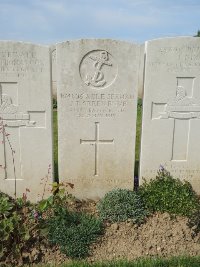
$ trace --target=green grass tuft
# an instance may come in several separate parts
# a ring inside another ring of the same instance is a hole
[[[168,259],[158,258],[144,258],[133,261],[127,261],[125,260],[108,262],[96,263],[91,264],[86,262],[73,262],[68,264],[54,265],[35,265],[38,267],[199,267],[200,265],[200,256],[190,257],[192,256],[181,256],[177,257],[173,257]]]

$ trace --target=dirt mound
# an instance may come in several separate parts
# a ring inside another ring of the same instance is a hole
[[[86,259],[90,262],[119,259],[123,259],[132,260],[140,257],[157,256],[167,257],[179,255],[200,255],[200,234],[194,235],[193,229],[189,228],[187,224],[188,220],[187,218],[178,216],[176,217],[170,217],[169,213],[160,214],[162,213],[157,213],[148,218],[145,223],[140,226],[133,224],[131,220],[126,222],[110,224],[111,223],[106,223],[105,228],[105,233],[96,243],[91,246],[91,255]],[[52,251],[49,247],[43,255],[42,262],[56,262],[57,264],[63,262],[70,262],[71,260],[61,253],[60,254],[59,249],[54,247]],[[82,201],[76,200],[70,204],[70,209],[73,210],[86,212],[97,216],[96,205],[95,201]]]
[[[200,255],[200,235],[194,236],[193,230],[187,226],[187,218],[181,217],[171,218],[168,213],[160,214],[158,213],[148,218],[145,224],[138,226],[134,225],[131,221],[121,223],[107,224],[105,234],[98,243],[94,244],[92,247],[92,255],[87,259],[90,261],[95,261],[119,259],[125,258],[131,260],[139,257],[156,256],[164,256],[164,257],[176,255]]]

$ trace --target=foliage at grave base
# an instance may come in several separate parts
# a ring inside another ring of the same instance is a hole
[[[26,189],[26,193],[24,193],[22,198],[15,199],[15,200],[0,192],[0,267],[3,262],[15,264],[23,262],[24,258],[23,255],[30,255],[25,257],[25,261],[32,261],[31,252],[35,245],[38,249],[43,240],[45,245],[45,240],[47,236],[48,232],[45,219],[49,218],[53,214],[55,209],[59,207],[66,207],[69,196],[65,194],[65,187],[69,186],[73,187],[73,185],[68,183],[66,185],[54,183],[52,185],[52,193],[56,194],[51,196],[47,199],[44,199],[37,204],[31,204],[27,199],[27,193],[30,189]],[[41,256],[38,252],[37,259]]]
[[[48,236],[49,240],[52,244],[58,244],[60,247],[62,252],[68,256],[72,258],[83,258],[87,256],[89,252],[89,247],[91,243],[95,241],[100,234],[102,234],[103,226],[101,220],[97,219],[96,218],[86,214],[73,212],[69,212],[64,208],[60,207],[56,210],[54,210],[54,216],[48,220],[48,228],[49,232]]]
[[[126,221],[127,219],[131,219],[136,223],[141,223],[147,215],[147,212],[142,201],[140,197],[136,192],[125,189],[114,189],[106,194],[104,198],[100,201],[97,207],[99,212],[100,218],[114,222]]]
[[[2,261],[6,258],[8,254],[12,256],[13,260],[14,259],[20,258],[21,254],[21,249],[30,238],[30,234],[29,229],[23,222],[23,220],[19,207],[16,202],[15,202],[7,196],[4,194],[0,193],[0,261]]]
[[[151,179],[149,183],[145,181],[143,185],[139,189],[139,193],[143,199],[147,208],[152,212],[158,211],[163,212],[167,212],[171,214],[181,215],[186,216],[191,216],[195,210],[197,210],[200,205],[199,199],[197,195],[193,189],[190,183],[186,181],[184,183],[178,179],[174,179],[168,171],[161,166],[155,179]]]

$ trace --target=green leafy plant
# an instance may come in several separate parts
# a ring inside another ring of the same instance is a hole
[[[13,257],[19,258],[21,255],[21,249],[25,242],[30,239],[29,229],[23,223],[22,217],[18,210],[17,211],[18,208],[15,202],[4,194],[0,194],[0,260],[1,260],[5,259],[8,254],[12,253]]]
[[[21,262],[22,263],[24,259],[23,257],[24,253],[30,255],[24,260],[32,262],[31,251],[33,244],[38,248],[40,247],[40,244],[46,244],[46,238],[48,234],[48,227],[46,222],[50,217],[54,215],[57,210],[62,208],[65,209],[70,196],[66,192],[65,188],[69,186],[73,187],[73,184],[68,183],[64,184],[53,183],[52,188],[52,193],[54,194],[47,199],[43,198],[46,188],[48,176],[43,179],[44,183],[44,192],[42,195],[42,201],[37,204],[31,204],[27,199],[27,195],[30,190],[26,188],[26,192],[23,194],[22,198],[14,199],[9,198],[6,194],[0,193],[0,263],[8,261],[13,264]]]
[[[9,202],[9,198],[5,195],[0,195],[0,218],[4,218],[8,216],[9,215],[11,210],[13,209],[14,205],[10,200]]]
[[[68,187],[74,188],[74,185],[70,183],[60,183],[54,182],[52,185],[52,195],[47,199],[42,199],[35,207],[35,213],[37,218],[38,218],[40,230],[40,235],[46,238],[53,244],[59,245],[62,251],[63,252],[70,257],[75,258],[80,258],[84,257],[88,254],[89,250],[89,246],[94,239],[96,234],[98,237],[98,232],[102,225],[100,221],[90,216],[86,215],[80,213],[68,212],[68,202],[72,200],[73,197],[66,191]]]
[[[160,211],[161,212],[167,212],[171,214],[181,215],[185,216],[189,216],[200,206],[199,200],[197,195],[193,189],[190,183],[186,181],[184,183],[178,179],[174,179],[171,175],[165,168],[161,166],[155,179],[152,179],[148,182],[145,180],[143,184],[139,188],[139,193],[143,199],[147,208],[148,208],[150,212]]]
[[[116,189],[107,193],[103,199],[99,202],[97,207],[99,212],[100,218],[113,222],[126,221],[127,219],[131,219],[135,222],[137,223],[141,223],[147,215],[147,211],[145,210],[144,205],[140,197],[136,192],[125,189]]]
[[[58,244],[60,247],[62,252],[68,256],[72,258],[83,258],[87,256],[89,252],[89,247],[91,243],[95,241],[97,237],[101,234],[103,229],[102,222],[98,219],[89,215],[83,214],[84,213],[68,212],[65,208],[59,207],[54,211],[54,216],[49,219],[48,222],[49,233],[48,238],[49,236],[49,241],[53,244]]]
[[[43,199],[38,203],[36,208],[39,213],[42,213],[47,211],[48,210],[52,210],[57,208],[58,207],[66,207],[67,205],[68,200],[71,199],[72,196],[66,191],[66,188],[70,186],[72,189],[74,186],[74,185],[70,183],[60,183],[54,182],[53,184],[52,182],[52,187],[51,191],[52,195],[48,198],[47,199]]]

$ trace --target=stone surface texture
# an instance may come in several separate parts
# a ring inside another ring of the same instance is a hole
[[[49,48],[47,47],[19,42],[1,41],[0,44],[0,136],[0,191],[8,194],[12,196],[22,197],[23,193],[27,195],[28,198],[34,202],[48,195],[48,186],[52,181],[52,120],[51,92],[50,75],[50,57]]]
[[[67,41],[56,46],[57,57],[58,91],[58,114],[59,162],[59,173],[60,181],[69,182],[74,184],[74,189],[70,192],[80,198],[91,198],[93,199],[104,196],[105,193],[115,188],[133,188],[135,144],[135,138],[137,95],[137,90],[140,54],[140,46],[124,42],[111,40],[98,40],[93,39],[89,40]]]
[[[146,42],[146,56],[145,77],[144,92],[143,113],[142,138],[140,168],[140,182],[142,177],[147,179],[154,178],[161,163],[174,177],[188,180],[193,186],[196,191],[200,193],[200,164],[199,166],[200,158],[200,96],[200,39],[192,37],[181,37],[177,38],[165,38]]]

